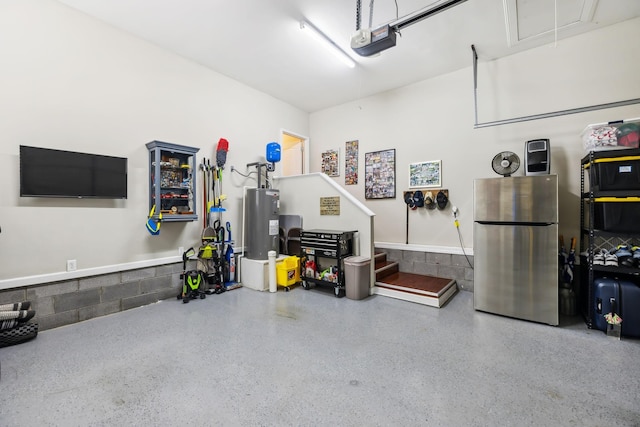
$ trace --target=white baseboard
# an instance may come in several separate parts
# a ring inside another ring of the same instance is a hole
[[[86,277],[113,273],[163,265],[170,264],[183,261],[181,256],[169,257],[118,264],[84,269],[68,272],[60,272],[0,280],[0,290],[2,290],[47,283],[70,280]]]

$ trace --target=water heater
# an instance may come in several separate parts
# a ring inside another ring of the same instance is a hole
[[[549,139],[537,139],[528,141],[525,144],[525,176],[540,175],[550,174],[550,152]]]
[[[268,251],[279,251],[279,190],[264,188],[255,188],[246,190],[245,205],[244,246],[244,253],[246,258],[256,260],[268,260]]]

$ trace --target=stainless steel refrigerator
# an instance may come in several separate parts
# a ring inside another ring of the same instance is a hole
[[[474,309],[552,325],[559,325],[558,304],[558,184],[557,175],[542,175],[478,179],[474,181]]]

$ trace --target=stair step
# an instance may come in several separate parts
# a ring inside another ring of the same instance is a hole
[[[395,272],[384,277],[380,280],[376,279],[376,285],[373,290],[374,294],[386,296],[436,307],[441,307],[454,295],[457,290],[457,285],[455,280],[417,274],[400,272]]]
[[[387,254],[384,252],[375,252],[374,257],[374,262],[376,263],[384,261],[386,261],[387,257]]]
[[[374,263],[376,266],[380,264],[384,264],[384,263],[388,262],[386,255],[387,254],[376,254],[374,257]]]
[[[398,272],[399,270],[399,266],[397,262],[389,261],[383,260],[385,261],[376,262],[375,267],[376,281],[382,280],[385,277]]]

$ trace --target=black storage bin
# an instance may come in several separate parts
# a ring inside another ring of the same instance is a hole
[[[636,160],[629,160],[598,162],[594,164],[595,170],[595,184],[594,189],[597,191],[611,191],[613,190],[640,191],[640,159]]]
[[[594,205],[594,228],[599,230],[615,232],[630,233],[640,233],[640,202],[596,202]]]

